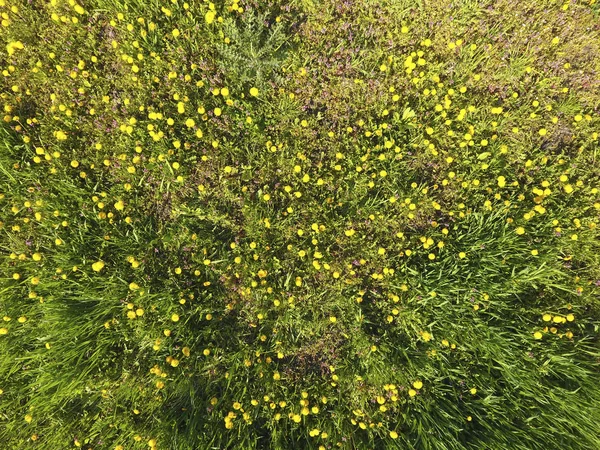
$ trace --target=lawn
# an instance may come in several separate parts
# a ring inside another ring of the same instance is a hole
[[[600,448],[600,3],[593,0],[206,0],[0,0],[0,433],[0,450],[256,449],[589,450]]]

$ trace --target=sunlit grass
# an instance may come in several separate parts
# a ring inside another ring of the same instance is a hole
[[[598,387],[600,165],[598,161],[600,43],[597,2],[411,2],[405,1],[179,2],[1,2],[2,116],[0,146],[0,440],[6,448],[165,449],[339,448],[476,449],[599,448],[600,391]]]

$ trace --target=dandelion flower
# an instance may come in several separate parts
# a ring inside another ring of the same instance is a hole
[[[6,49],[8,54],[10,55],[14,54],[16,48],[17,49],[23,49],[24,47],[21,41],[13,41],[6,45]]]

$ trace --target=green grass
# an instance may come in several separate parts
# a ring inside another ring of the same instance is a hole
[[[76,12],[76,3],[0,0],[1,26],[0,249],[0,447],[26,449],[376,449],[600,449],[599,329],[600,325],[600,167],[598,163],[600,39],[597,2],[515,1],[240,1],[234,10],[233,3],[88,1]]]

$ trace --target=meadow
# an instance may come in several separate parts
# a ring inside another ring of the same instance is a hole
[[[0,0],[0,449],[85,450],[331,449],[498,450],[600,449],[600,5],[596,0],[206,0]]]

